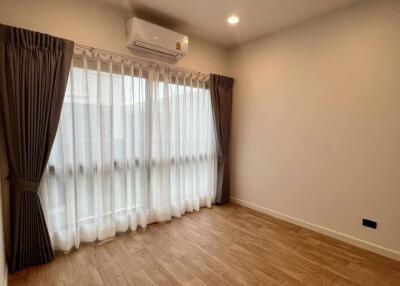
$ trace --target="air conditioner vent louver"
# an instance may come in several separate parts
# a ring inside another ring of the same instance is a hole
[[[149,44],[145,42],[139,41],[135,41],[132,47],[135,48],[137,48],[145,51],[146,50],[150,50],[149,52],[151,51],[158,54],[162,54],[169,57],[174,57],[175,59],[178,55],[178,53],[174,51],[168,50],[161,47]]]

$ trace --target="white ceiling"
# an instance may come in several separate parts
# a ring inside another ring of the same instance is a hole
[[[233,46],[262,36],[300,22],[323,13],[336,9],[361,0],[120,0],[108,0],[132,10],[135,15],[144,19],[150,21],[178,30],[181,32],[207,39],[225,46]],[[235,26],[231,26],[226,23],[227,16],[234,14],[240,17],[240,23]]]

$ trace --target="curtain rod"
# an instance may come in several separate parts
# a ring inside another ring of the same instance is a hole
[[[90,51],[97,51],[101,53],[118,56],[119,57],[126,59],[140,61],[145,62],[151,64],[156,64],[171,68],[176,70],[180,70],[186,72],[190,72],[190,73],[203,75],[209,78],[209,74],[207,73],[202,72],[189,69],[181,67],[155,60],[147,59],[142,57],[130,55],[109,51],[105,49],[94,47],[84,44],[79,43],[75,43],[75,47],[81,48],[83,49],[87,49]]]

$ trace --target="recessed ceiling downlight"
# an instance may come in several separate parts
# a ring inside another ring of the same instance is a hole
[[[239,17],[238,17],[234,15],[230,16],[227,20],[227,21],[230,25],[234,25],[238,23],[239,23]]]

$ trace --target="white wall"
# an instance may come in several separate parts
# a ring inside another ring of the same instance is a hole
[[[101,48],[115,52],[126,54],[130,53],[126,47],[125,34],[125,22],[134,15],[131,12],[109,3],[97,0],[0,0],[0,23],[25,28],[66,38],[79,43]],[[225,49],[214,44],[194,37],[190,37],[189,50],[187,56],[177,63],[178,66],[183,66],[187,68],[208,73],[226,74],[226,58],[227,54]]]
[[[384,0],[361,3],[309,21],[261,39],[230,49],[228,59],[233,75],[236,79],[234,90],[232,144],[232,186],[233,196],[260,209],[275,211],[322,227],[372,243],[393,251],[400,258],[400,41],[400,1],[389,1]],[[360,225],[363,216],[378,221],[378,230],[368,229]]]

